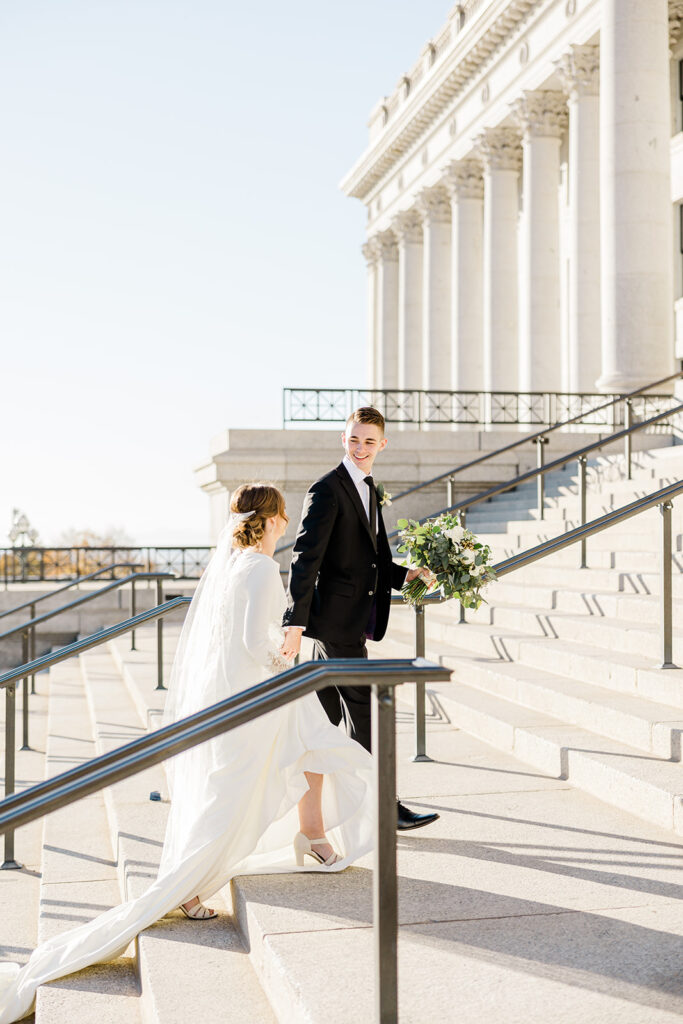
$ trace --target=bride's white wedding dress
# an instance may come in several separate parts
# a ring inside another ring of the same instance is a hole
[[[0,964],[0,1024],[9,1024],[31,1012],[38,985],[121,955],[134,936],[195,895],[206,901],[235,875],[287,871],[340,871],[371,849],[373,829],[372,764],[370,755],[328,720],[316,695],[311,694],[177,756],[167,765],[172,799],[158,878],[141,897],[111,909],[90,922],[53,938],[37,948],[24,968],[8,963]],[[259,682],[284,667],[277,653],[282,643],[281,620],[286,601],[276,561],[254,550],[231,551],[232,524],[227,525],[187,614],[169,685],[165,722],[176,720]],[[323,773],[323,814],[328,836],[342,858],[330,868],[314,864],[297,867],[292,842],[299,828],[296,804],[308,789],[304,771]],[[187,928],[202,928],[201,922],[187,922]]]

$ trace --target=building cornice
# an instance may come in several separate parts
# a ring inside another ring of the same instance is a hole
[[[540,5],[544,0],[493,0],[489,7],[482,10],[469,29],[458,34],[451,14],[452,37],[448,46],[443,49],[428,75],[423,75],[415,86],[411,87],[402,111],[393,113],[381,137],[361,158],[340,184],[346,195],[364,200],[374,187],[403,155],[427,130],[458,94],[462,92],[497,50],[501,49],[525,20],[532,9]],[[401,87],[405,94],[405,79],[411,76],[402,76]],[[390,105],[385,103],[383,108],[389,111]]]

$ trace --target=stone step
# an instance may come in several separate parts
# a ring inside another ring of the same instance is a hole
[[[455,609],[453,624],[443,629],[441,623],[433,623],[435,608],[429,608],[426,619],[426,652],[428,658],[435,660],[449,656],[474,659],[494,670],[506,663],[522,672],[529,668],[555,675],[560,664],[565,676],[622,694],[629,694],[676,707],[683,707],[683,669],[660,670],[655,658],[649,654],[630,654],[621,650],[608,651],[575,641],[552,640],[508,630],[503,633],[493,627],[475,623],[455,625]],[[392,615],[392,626],[389,635],[392,641],[403,643],[410,652],[414,652],[414,632],[413,613],[400,611]]]
[[[95,793],[44,818],[38,938],[41,942],[87,921],[120,902],[116,865],[112,851],[102,793]],[[36,1024],[52,1024],[57,1021],[100,1021],[107,1024],[137,1024],[141,1021],[138,984],[133,959],[128,955],[117,959],[110,968],[97,966],[39,987],[36,998]],[[47,744],[47,776],[58,774],[95,756],[96,749],[91,730],[87,702],[77,662],[71,660],[52,667],[51,673]]]
[[[681,761],[681,733],[683,729],[683,707],[663,704],[642,697],[616,693],[608,689],[549,672],[501,663],[495,668],[474,659],[445,653],[444,662],[457,670],[457,677],[470,686],[576,726],[587,729],[600,735],[653,754],[665,760]]]
[[[584,592],[558,592],[556,596],[557,607],[533,600],[534,594],[529,594],[517,600],[497,600],[481,606],[479,610],[469,612],[468,621],[492,625],[500,629],[510,628],[526,633],[569,639],[575,638],[602,647],[621,646],[621,634],[614,636],[614,625],[629,630],[630,644],[637,654],[640,650],[641,626],[658,632],[661,614],[659,597],[655,596],[605,594],[589,595]],[[673,605],[674,622],[681,622],[683,615],[683,602],[674,598]],[[514,597],[505,593],[505,599]]]
[[[567,590],[571,591],[593,593],[614,593],[658,595],[661,585],[661,577],[659,571],[652,571],[652,565],[650,561],[650,571],[625,571],[594,567],[582,569],[575,565],[565,565],[559,579],[556,566],[549,564],[547,558],[519,569],[515,573],[503,578],[499,582],[500,587],[517,586],[523,588],[527,586],[544,588],[548,591],[557,592],[558,583],[567,583]],[[683,572],[681,559],[677,557],[673,561],[672,588],[674,596],[679,598],[683,597]]]
[[[211,902],[220,912],[218,919],[197,925],[176,911],[139,935],[136,941],[137,965],[141,984],[143,1021],[164,1024],[180,1024],[196,1018],[213,1019],[219,1006],[221,1020],[239,1024],[247,1018],[257,1024],[274,1024],[275,1018],[251,965],[232,917],[229,895],[218,894]],[[156,877],[168,810],[168,801],[150,801],[150,791],[168,792],[163,766],[156,766],[105,790],[105,799],[123,899],[139,896]],[[101,649],[80,657],[98,753],[106,752],[140,735],[146,729],[109,651]]]
[[[455,724],[472,735],[533,765],[538,769],[566,780],[573,786],[658,826],[683,834],[683,780],[679,763],[643,753],[639,749],[602,736],[596,732],[560,721],[556,718],[462,683],[433,687],[434,692]]]
[[[517,584],[507,581],[517,578],[515,574],[500,580],[495,587],[490,587],[487,594],[488,605],[484,605],[477,614],[477,621],[493,621],[486,619],[486,609],[511,606],[517,609],[530,608],[539,608],[583,615],[617,617],[655,624],[659,624],[660,612],[660,597],[658,592],[662,582],[656,575],[652,580],[652,589],[651,593],[600,589],[547,586],[535,583]],[[672,580],[674,606],[683,600],[683,573],[676,573]],[[679,616],[683,609],[679,607],[674,613],[674,621],[682,621]]]
[[[477,618],[478,613],[468,611],[466,625],[457,625],[457,607],[454,602],[452,607],[432,607],[427,622],[433,644],[452,644],[481,657],[526,663],[533,657],[538,665],[538,650],[543,649],[541,668],[545,666],[551,671],[556,647],[572,648],[576,651],[588,651],[593,657],[607,659],[628,656],[644,656],[652,669],[661,663],[658,627],[621,620],[538,611],[536,617],[525,610],[518,613],[524,617],[524,624],[534,628],[533,633],[521,626],[492,624]],[[674,660],[683,661],[683,635],[678,631],[673,636]],[[515,609],[509,609],[510,617],[516,614]]]

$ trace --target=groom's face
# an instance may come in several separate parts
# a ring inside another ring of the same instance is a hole
[[[342,435],[342,443],[347,454],[353,463],[367,475],[371,473],[374,461],[378,453],[386,447],[387,441],[379,427],[375,424],[353,422]]]

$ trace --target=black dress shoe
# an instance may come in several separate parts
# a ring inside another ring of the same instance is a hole
[[[397,801],[397,810],[398,814],[397,827],[398,830],[411,830],[419,828],[432,823],[439,818],[439,813],[418,814],[405,806],[399,801]]]

